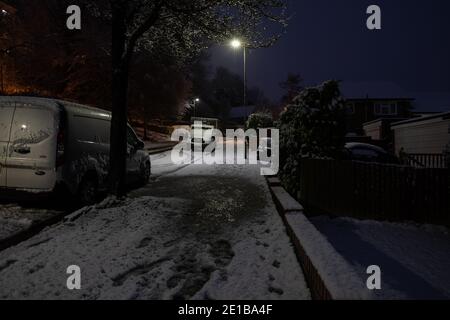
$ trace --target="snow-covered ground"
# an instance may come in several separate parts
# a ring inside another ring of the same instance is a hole
[[[10,199],[4,197],[0,199],[0,242],[4,240],[28,230],[32,226],[64,214],[65,212],[69,212],[70,208],[64,208],[64,204],[58,204],[56,205],[49,203],[53,200],[47,199],[28,201],[24,203],[25,196],[22,196],[21,202],[16,199]],[[171,163],[170,152],[166,152],[151,156],[153,173],[152,180],[161,175],[176,171],[184,167]]]
[[[0,242],[5,239],[24,231],[30,228],[34,224],[42,222],[62,214],[63,212],[59,210],[53,210],[55,209],[29,207],[14,203],[0,202]]]
[[[325,216],[312,218],[311,221],[320,232],[325,235],[333,246],[356,271],[361,278],[363,284],[368,277],[366,273],[368,267],[372,265],[378,265],[382,272],[382,290],[373,292],[373,298],[378,299],[450,299],[450,230],[444,227],[369,221],[363,221],[347,218],[340,218],[332,219]]]
[[[168,162],[169,153],[153,157],[154,178],[148,186],[131,193],[129,199],[121,202],[110,202],[78,212],[68,218],[65,222],[44,231],[30,240],[0,253],[0,299],[31,299],[310,299],[310,294],[286,231],[273,203],[267,186],[258,166],[210,166],[200,165],[176,166]],[[66,268],[71,265],[79,265],[82,273],[82,290],[70,292],[66,287]]]

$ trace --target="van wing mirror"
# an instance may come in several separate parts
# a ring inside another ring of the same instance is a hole
[[[143,150],[145,147],[145,143],[143,141],[139,140],[138,140],[136,144],[136,148],[139,150]]]

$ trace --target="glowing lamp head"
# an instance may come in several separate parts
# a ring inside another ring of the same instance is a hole
[[[238,39],[233,39],[230,44],[232,48],[237,49],[241,48],[242,46],[242,42]]]

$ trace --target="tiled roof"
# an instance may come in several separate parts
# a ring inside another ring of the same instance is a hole
[[[347,99],[405,99],[412,100],[415,98],[408,95],[402,88],[395,84],[390,82],[342,82],[340,86],[342,95]]]

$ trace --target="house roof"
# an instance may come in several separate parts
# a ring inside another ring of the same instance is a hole
[[[427,116],[419,117],[403,121],[397,122],[392,124],[392,127],[419,122],[442,118],[442,120],[446,120],[450,119],[450,112],[444,112],[446,113],[441,113]]]
[[[402,88],[395,84],[391,82],[342,82],[340,87],[343,97],[349,100],[358,100],[371,99],[384,100],[388,99],[403,100],[414,100],[414,98],[411,98]]]
[[[236,107],[231,109],[229,117],[231,118],[229,119],[240,119],[249,117],[253,112],[254,112],[255,108],[254,106],[243,106],[239,107]]]
[[[363,126],[366,126],[378,123],[396,123],[398,122],[408,120],[404,118],[378,118],[378,119],[364,123]]]

